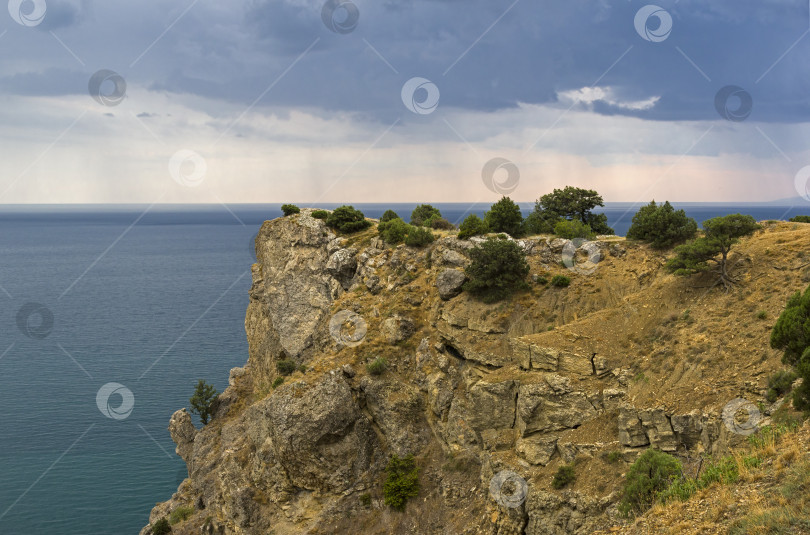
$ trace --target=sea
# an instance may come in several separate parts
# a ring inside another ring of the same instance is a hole
[[[166,427],[172,412],[188,404],[196,381],[205,379],[221,391],[227,386],[228,370],[247,361],[244,321],[254,257],[253,240],[262,222],[282,215],[279,204],[255,205],[111,205],[0,205],[0,387],[0,534],[29,535],[137,534],[155,503],[169,498],[186,475],[185,465],[176,455]],[[747,213],[759,220],[782,219],[810,212],[810,206],[691,204],[674,204],[699,221],[731,213]],[[603,209],[618,235],[625,234],[638,205],[614,202]],[[469,213],[483,214],[489,205],[435,204],[449,221],[457,224]],[[406,219],[416,204],[354,204],[368,216],[377,218],[390,208]],[[520,206],[527,215],[533,206],[527,203]]]

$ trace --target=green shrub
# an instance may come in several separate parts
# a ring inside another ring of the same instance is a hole
[[[192,507],[180,506],[172,511],[169,517],[169,523],[172,525],[182,522],[188,519],[194,512],[194,508]]]
[[[328,218],[329,214],[329,212],[325,210],[316,210],[311,213],[311,217],[318,219],[324,220]]]
[[[403,458],[399,458],[395,453],[391,458],[386,468],[386,477],[383,488],[384,500],[385,504],[397,510],[403,510],[409,498],[417,497],[419,491],[418,470],[413,455],[409,455]]]
[[[759,310],[756,316],[758,319],[763,320],[767,318],[767,312],[763,310]]]
[[[282,376],[278,376],[273,382],[271,386],[274,389],[280,386],[284,381],[284,377]]]
[[[348,206],[344,205],[334,210],[329,216],[326,221],[327,226],[338,230],[344,233],[354,233],[365,229],[371,226],[370,222],[366,220],[362,212],[353,208],[353,206]]]
[[[641,455],[628,470],[625,480],[625,485],[621,501],[619,505],[619,511],[626,516],[642,513],[652,505],[660,493],[664,492],[672,483],[682,475],[682,467],[679,461],[666,453],[650,448]]]
[[[277,362],[276,365],[277,370],[281,375],[287,376],[291,374],[296,370],[297,366],[296,362],[290,359],[285,359]]]
[[[199,415],[203,425],[206,425],[213,414],[214,406],[217,396],[217,392],[213,385],[209,384],[202,379],[200,379],[191,398],[189,400],[191,408],[191,413]]]
[[[504,196],[501,200],[492,205],[489,210],[485,215],[484,221],[487,227],[493,232],[504,232],[514,237],[521,236],[523,219],[519,206],[508,197]]]
[[[559,467],[552,480],[552,486],[556,489],[560,489],[566,486],[576,479],[575,472],[573,464],[567,464]]]
[[[412,227],[405,238],[405,245],[413,247],[422,247],[431,243],[435,240],[435,237],[429,229],[424,227]]]
[[[454,230],[455,226],[446,219],[441,217],[437,218],[433,218],[431,221],[430,228],[437,230]]]
[[[773,403],[780,397],[790,391],[793,382],[798,378],[798,374],[790,370],[781,370],[768,377],[768,389],[766,397],[769,402]]]
[[[394,218],[378,224],[378,232],[381,238],[388,244],[395,245],[404,242],[408,234],[413,227],[399,218]]]
[[[459,227],[458,239],[466,239],[473,236],[482,235],[487,233],[488,229],[485,223],[476,214],[471,214],[464,219],[464,220]]]
[[[545,285],[549,283],[549,280],[544,276],[538,276],[536,280],[536,283],[541,285]]]
[[[411,215],[410,224],[416,226],[422,226],[432,218],[442,218],[441,214],[439,210],[431,205],[427,204],[421,204],[414,209]]]
[[[298,371],[302,373],[306,373],[307,369],[306,365],[302,364],[298,367]]]
[[[589,240],[594,239],[595,235],[590,226],[576,219],[574,220],[563,220],[558,222],[554,227],[554,232],[558,237],[571,240],[578,238]]]
[[[400,218],[394,211],[389,209],[385,211],[379,221],[380,223],[384,223],[390,221],[394,219],[400,219]]]
[[[569,277],[562,275],[555,275],[551,281],[551,285],[557,287],[568,287],[571,281]]]
[[[387,360],[383,357],[378,357],[371,362],[366,365],[366,368],[369,373],[373,375],[380,375],[386,371],[388,366]]]
[[[790,222],[806,223],[810,223],[810,216],[808,215],[798,215],[789,219]]]
[[[684,242],[695,237],[697,230],[697,224],[695,220],[686,216],[684,210],[675,210],[668,201],[661,205],[656,205],[654,200],[648,205],[643,207],[634,215],[631,226],[627,234],[627,238],[650,242],[653,248],[661,249],[671,247],[678,243]]]
[[[698,488],[705,488],[713,483],[730,484],[736,482],[739,477],[738,466],[733,456],[727,456],[709,463],[707,467],[702,472],[697,482]]]
[[[471,262],[465,271],[469,279],[462,288],[487,303],[492,303],[507,298],[517,291],[529,288],[525,280],[529,272],[529,266],[525,259],[525,252],[513,241],[490,238],[480,245],[470,250],[469,255]]]
[[[369,507],[371,504],[372,498],[370,493],[365,493],[360,495],[360,502],[363,507]]]
[[[604,455],[604,459],[610,464],[614,464],[618,462],[622,459],[622,452],[617,450],[613,450],[608,452]]]
[[[172,529],[168,520],[165,516],[154,523],[151,527],[153,535],[166,535],[171,533]]]
[[[772,348],[784,350],[782,362],[789,365],[794,366],[799,376],[803,378],[803,383],[793,392],[793,406],[799,410],[810,410],[810,286],[802,293],[797,291],[788,301],[785,309],[777,320],[771,332],[770,344]]]
[[[300,213],[300,209],[298,206],[290,204],[285,204],[281,206],[282,213],[283,211],[284,216],[289,216],[295,214]]]

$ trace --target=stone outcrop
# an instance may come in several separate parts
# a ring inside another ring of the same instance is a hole
[[[171,498],[150,513],[150,524],[182,506],[195,509],[191,519],[172,526],[175,535],[206,534],[230,535],[346,533],[452,533],[478,535],[590,533],[616,521],[617,487],[595,493],[584,476],[575,486],[556,491],[549,486],[554,472],[562,463],[602,462],[599,454],[619,448],[627,460],[650,446],[681,456],[717,451],[732,439],[715,412],[699,410],[673,412],[638,400],[644,388],[632,379],[637,369],[616,363],[626,347],[574,332],[568,324],[577,321],[576,303],[593,313],[598,291],[581,280],[576,292],[539,286],[541,276],[558,267],[564,249],[576,246],[576,255],[598,260],[600,270],[633,252],[632,246],[553,239],[514,240],[530,258],[539,284],[507,305],[480,303],[462,292],[469,250],[485,238],[462,240],[444,236],[427,248],[389,247],[371,232],[347,239],[338,237],[306,209],[299,214],[263,223],[258,236],[245,324],[249,347],[248,364],[230,371],[227,389],[216,400],[213,421],[198,431],[185,408],[172,414],[168,430],[190,475]],[[421,494],[401,513],[391,514],[383,502],[382,483],[389,458],[414,454],[420,467]],[[508,504],[491,494],[491,482],[506,469],[526,485],[524,498]],[[641,288],[637,280],[607,288],[605,301],[624,307],[629,294]],[[329,328],[335,317],[362,331],[361,336],[336,336]],[[288,358],[303,366],[282,378],[275,364]],[[627,304],[627,313],[606,323],[615,328],[638,310]],[[377,356],[387,359],[386,368],[368,366]],[[655,268],[646,265],[647,280],[655,276]],[[587,469],[605,471],[598,463]],[[140,535],[152,535],[148,525]]]
[[[449,268],[442,271],[436,279],[436,286],[438,290],[440,298],[444,300],[448,300],[456,296],[461,293],[462,286],[466,279],[466,275],[461,271],[456,269]]]

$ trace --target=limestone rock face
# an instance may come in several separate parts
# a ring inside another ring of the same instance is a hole
[[[326,271],[340,283],[344,290],[348,290],[357,270],[357,250],[352,247],[347,249],[340,249],[331,254],[326,265]]]
[[[360,410],[341,372],[332,371],[311,387],[296,383],[280,387],[280,391],[255,408],[266,421],[266,440],[270,439],[274,459],[283,466],[289,481],[293,486],[320,491],[343,491],[350,487],[370,465],[377,442],[370,423]],[[265,430],[261,430],[255,437],[260,438]]]
[[[375,378],[367,376],[360,381],[360,387],[365,396],[366,404],[374,422],[379,426],[388,440],[390,449],[401,456],[420,450],[430,439],[429,428],[425,420],[423,399],[416,388],[387,377]]]
[[[319,220],[311,217],[307,210],[296,216],[265,222],[256,237],[257,263],[252,266],[252,285],[249,293],[250,299],[245,320],[245,326],[249,347],[250,362],[261,377],[273,378],[275,359],[284,358],[302,359],[306,353],[322,348],[328,341],[328,321],[331,304],[342,290],[341,284],[325,269],[331,258],[329,247],[335,235]],[[346,274],[349,253],[342,253],[343,262],[334,261],[335,273]],[[331,254],[339,254],[340,248]]]
[[[168,428],[170,435],[176,446],[176,452],[188,465],[190,461],[193,450],[193,444],[197,431],[192,422],[191,416],[184,408],[175,412],[171,417]]]
[[[567,388],[562,390],[554,388],[546,384],[529,384],[520,386],[518,394],[517,413],[517,426],[523,437],[535,432],[546,432],[573,428],[580,425],[586,420],[595,417],[597,412],[583,392],[572,392]]]
[[[444,300],[448,300],[461,293],[462,286],[466,279],[464,272],[454,269],[449,268],[442,271],[437,278],[436,283],[440,298]]]

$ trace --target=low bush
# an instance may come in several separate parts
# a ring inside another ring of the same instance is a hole
[[[551,281],[551,285],[557,287],[568,287],[571,281],[569,277],[562,275],[555,275]]]
[[[571,240],[578,238],[589,240],[594,240],[595,234],[590,226],[576,219],[572,220],[562,220],[555,224],[554,228],[554,232],[558,237]]]
[[[378,232],[381,238],[388,244],[395,245],[404,242],[408,234],[413,227],[399,218],[394,218],[378,224]]]
[[[166,535],[171,533],[172,529],[168,520],[165,516],[157,521],[151,526],[152,534],[155,535]]]
[[[405,237],[405,245],[413,247],[422,247],[431,243],[435,240],[435,236],[433,234],[428,228],[420,227],[412,227]]]
[[[284,216],[289,216],[295,214],[300,213],[300,209],[298,206],[290,204],[285,204],[281,206],[282,213],[283,211]]]
[[[516,291],[527,289],[528,285],[525,281],[530,269],[525,257],[525,253],[514,241],[491,238],[480,245],[470,250],[469,255],[471,263],[465,270],[469,280],[465,282],[463,288],[482,300],[486,303],[491,303],[508,298]]]
[[[394,211],[389,209],[385,211],[379,221],[380,223],[384,223],[390,221],[394,219],[400,219],[400,218]]]
[[[431,220],[430,228],[437,230],[454,230],[455,226],[446,219],[441,217],[437,218]]]
[[[328,218],[329,214],[329,212],[325,210],[316,210],[311,213],[311,217],[318,219],[324,220]]]
[[[334,210],[329,216],[326,221],[327,226],[338,230],[344,233],[354,233],[365,229],[371,226],[371,222],[366,220],[363,213],[352,206],[344,205]]]
[[[486,234],[488,231],[487,225],[475,214],[471,214],[465,218],[459,227],[458,239],[467,239],[473,236]]]
[[[386,371],[388,366],[387,360],[383,357],[378,357],[371,362],[366,365],[366,368],[369,373],[373,375],[380,375]]]
[[[766,396],[767,400],[772,403],[776,401],[780,397],[790,391],[793,382],[798,378],[798,374],[790,370],[781,370],[768,377],[768,388]]]
[[[798,215],[789,219],[790,222],[809,223],[810,223],[810,215]]]
[[[169,523],[172,525],[182,522],[188,519],[194,512],[194,507],[180,506],[172,511],[169,517]]]
[[[561,489],[574,481],[576,477],[573,464],[567,464],[559,467],[552,480],[552,486],[556,489]]]
[[[282,376],[278,376],[273,382],[271,386],[274,389],[280,386],[284,381],[284,377]]]
[[[291,374],[296,370],[297,366],[296,362],[290,359],[285,359],[277,362],[276,365],[277,370],[281,375],[287,376]]]
[[[383,488],[384,500],[385,504],[397,510],[403,510],[409,498],[417,497],[419,491],[418,468],[412,455],[401,458],[394,454],[391,458],[386,468],[386,477]]]
[[[442,216],[439,210],[431,205],[427,204],[421,204],[414,209],[411,215],[410,224],[416,226],[424,226],[426,223],[435,218],[441,218]]]
[[[625,485],[619,506],[619,510],[623,515],[627,516],[643,513],[654,503],[660,493],[664,492],[673,482],[681,477],[682,473],[681,463],[673,457],[660,451],[650,448],[641,455],[628,470],[625,479]]]

